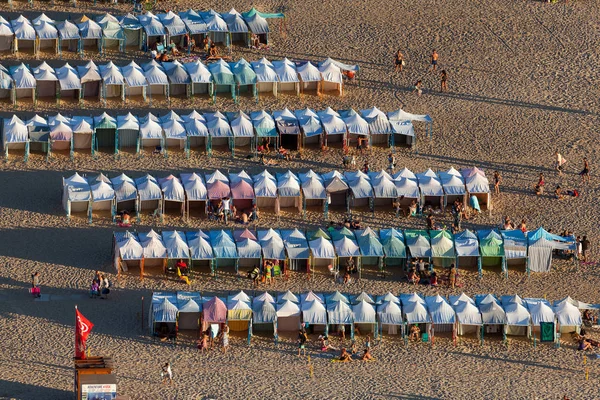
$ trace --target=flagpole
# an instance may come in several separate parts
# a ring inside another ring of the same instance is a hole
[[[77,332],[78,326],[77,328],[78,323],[77,318],[77,310],[78,308],[76,304],[75,307],[75,344],[75,358],[77,358],[77,344],[78,346],[77,339]]]

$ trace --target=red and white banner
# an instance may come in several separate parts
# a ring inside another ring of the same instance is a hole
[[[75,359],[85,359],[86,357],[85,353],[86,345],[86,341],[94,325],[86,318],[76,308],[76,316],[75,339]]]

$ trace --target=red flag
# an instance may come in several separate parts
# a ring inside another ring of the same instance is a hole
[[[76,316],[75,349],[75,358],[80,359],[85,359],[85,355],[86,341],[94,325],[86,318],[76,309]]]

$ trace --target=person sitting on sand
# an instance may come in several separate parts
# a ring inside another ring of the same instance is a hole
[[[341,351],[340,358],[339,356],[339,361],[343,362],[347,362],[352,361],[351,355],[347,352],[346,348],[342,348]]]
[[[264,155],[265,154],[261,154],[260,156],[260,160],[261,164],[266,165],[264,166],[275,165],[276,163],[274,160],[270,159],[266,159]]]
[[[437,275],[434,271],[431,275],[430,284],[432,286],[437,287],[438,285],[438,280]]]
[[[184,259],[179,259],[177,263],[176,264],[176,268],[178,268],[181,274],[181,275],[186,276],[188,275],[188,268],[187,264],[182,260]]]
[[[370,348],[366,348],[365,347],[364,352],[360,359],[363,361],[370,361],[374,360],[374,358],[371,353],[370,350]]]
[[[583,351],[592,350],[592,345],[588,340],[584,338],[579,341],[578,349],[579,351]]]
[[[590,324],[591,325],[596,325],[598,320],[598,317],[592,314],[592,312],[588,309],[586,309],[583,313],[582,320],[583,318],[583,322],[586,322]]]
[[[417,92],[418,96],[421,96],[422,94],[422,82],[423,81],[419,80],[415,83],[414,87],[413,92]]]
[[[218,57],[219,53],[217,46],[213,43],[211,43],[210,47],[209,56],[212,57]]]
[[[414,340],[418,341],[420,336],[420,330],[417,324],[414,324],[410,329],[409,336],[409,340]]]
[[[555,190],[555,198],[558,199],[563,199],[562,189],[561,188],[558,184]]]
[[[408,279],[408,283],[411,283],[415,285],[419,283],[420,279],[414,268],[411,268],[411,269],[408,274],[407,279]]]
[[[319,338],[318,337],[320,343],[321,349],[322,352],[326,352],[330,350],[337,351],[338,349],[330,345],[329,342],[328,338],[329,337],[320,335]]]

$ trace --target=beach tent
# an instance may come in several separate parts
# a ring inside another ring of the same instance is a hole
[[[552,255],[554,250],[574,250],[576,246],[574,239],[571,237],[564,237],[547,232],[544,228],[541,227],[534,231],[528,232],[527,236],[528,244],[528,254],[529,258],[528,266],[530,271],[537,272],[549,272],[552,264]]]
[[[327,146],[329,142],[338,142],[345,143],[347,131],[347,128],[345,123],[337,112],[329,107],[325,110],[319,111],[318,114],[320,120],[323,127],[323,131],[325,132],[325,145]]]
[[[253,125],[250,117],[241,111],[233,113],[227,113],[227,115],[233,136],[233,140],[232,155],[233,155],[236,147],[248,146],[251,153],[256,147],[256,142]]]
[[[386,293],[388,294],[377,296],[377,303],[392,302],[399,304],[400,304],[400,299],[392,294],[391,292]]]
[[[42,49],[53,49],[56,54],[58,48],[59,36],[58,31],[54,24],[54,22],[48,18],[48,21],[40,18],[46,14],[42,14],[33,21],[33,25],[36,32],[37,39],[36,54]]]
[[[307,61],[307,62],[299,64],[296,69],[298,74],[299,80],[301,83],[301,93],[304,93],[306,91],[316,91],[317,95],[319,95],[321,90],[322,82],[322,76],[318,68],[311,63],[312,62]]]
[[[310,264],[313,268],[324,265],[330,266],[333,271],[339,272],[339,268],[336,262],[337,258],[334,247],[329,238],[325,238],[321,236],[320,237],[310,238],[308,243],[311,251],[311,260]],[[324,233],[321,229],[318,232]]]
[[[253,331],[258,330],[256,325],[258,324],[262,331],[264,329],[263,326],[273,327],[274,335],[276,335],[277,315],[274,303],[273,301],[263,300],[258,300],[255,298],[252,304],[252,325]]]
[[[434,265],[447,268],[455,262],[456,255],[454,242],[452,233],[446,230],[430,231],[432,260]]]
[[[370,132],[369,140],[371,145],[376,144],[384,144],[391,147],[391,140],[392,130],[387,115],[376,107],[372,107],[372,108],[360,111],[362,117],[368,124],[369,134]]]
[[[168,257],[167,250],[161,236],[153,230],[146,233],[139,233],[138,235],[143,248],[144,257],[141,264],[142,278],[146,267],[161,267],[161,272],[165,273],[167,264]]]
[[[260,267],[262,263],[262,250],[260,244],[259,244],[255,235],[247,229],[243,230],[238,230],[234,231],[234,237],[236,244],[239,261],[239,265],[243,267]]]
[[[351,209],[362,207],[369,207],[370,210],[374,212],[374,193],[373,188],[370,181],[368,177],[360,176],[354,179],[350,179],[347,175],[346,179],[350,190],[350,205]]]
[[[229,92],[235,101],[236,95],[236,86],[237,84],[229,64],[221,59],[220,58],[217,62],[209,64],[208,68],[212,76],[214,84],[213,97],[213,101],[216,102],[217,93]]]
[[[441,172],[438,174],[444,191],[444,206],[452,205],[456,199],[460,200],[463,204],[467,204],[467,194],[464,179],[460,173],[453,168],[451,168],[445,172]]]
[[[252,68],[256,75],[257,83],[257,93],[271,93],[275,96],[277,96],[278,84],[279,79],[277,74],[272,63],[263,57],[261,60],[257,61],[251,63]]]
[[[34,28],[30,21],[21,14],[17,19],[10,21],[11,25],[14,35],[13,52],[17,52],[22,51],[28,49],[32,49],[33,53],[35,53],[37,36]]]
[[[327,313],[327,317],[328,323],[326,329],[326,336],[328,331],[329,325],[337,325],[339,326],[350,325],[351,338],[355,337],[354,336],[354,317],[352,309],[348,303],[344,301],[340,300],[326,302],[328,303],[326,305]],[[338,332],[340,329],[338,326]]]
[[[46,158],[48,158],[50,149],[49,142],[49,137],[50,129],[47,120],[43,118],[36,114],[35,116],[25,122],[27,126],[29,133],[29,151],[41,151],[42,153],[46,153]]]
[[[528,298],[524,300],[524,304],[529,312],[531,317],[531,325],[534,336],[539,332],[541,336],[541,323],[550,323],[554,326],[556,322],[555,314],[549,302],[543,299],[530,299]],[[553,336],[556,338],[556,329],[552,329]]]
[[[296,301],[285,299],[278,299],[279,301],[276,312],[277,318],[277,331],[286,332],[296,332],[300,328],[302,312],[298,304],[298,298],[292,294]],[[287,293],[283,296],[290,296]]]
[[[281,293],[277,296],[276,301],[277,299],[277,303],[281,304],[287,301],[290,301],[295,304],[300,304],[300,298],[289,290],[288,289],[285,293]]]
[[[146,49],[150,48],[161,43],[165,45],[167,41],[167,37],[165,27],[160,21],[157,16],[148,11],[144,14],[138,16],[138,19],[142,27],[144,34],[144,38],[142,39]]]
[[[279,204],[277,190],[277,180],[267,171],[265,170],[261,173],[253,176],[253,181],[256,200],[256,204],[258,208],[267,207],[272,207],[276,215],[279,211]]]
[[[288,170],[286,173],[276,173],[277,181],[277,191],[279,208],[292,208],[302,211],[302,197],[299,178],[295,174]]]
[[[336,263],[339,270],[339,264],[348,259],[356,257],[356,264],[359,274],[359,279],[362,268],[361,267],[361,256],[360,249],[354,237],[350,237],[343,235],[342,236],[334,237],[334,241],[333,241],[335,252],[338,258],[337,257]],[[337,231],[334,231],[335,234]]]
[[[102,42],[101,49],[112,48],[118,48],[122,53],[125,49],[125,35],[122,27],[117,18],[107,13],[95,20],[102,29]]]
[[[143,42],[143,33],[142,26],[138,19],[134,14],[128,13],[120,19],[119,23],[120,23],[123,32],[124,42],[124,48],[131,47],[137,49],[141,49]]]
[[[580,333],[580,327],[583,325],[581,313],[578,308],[574,305],[567,301],[563,301],[554,306],[554,310],[559,327],[558,331],[562,334],[563,333],[569,333],[573,332]]]
[[[208,300],[204,301],[203,305],[202,318],[202,331],[206,331],[211,324],[223,324],[227,323],[228,311],[227,307],[224,301],[217,297],[213,297]]]
[[[127,272],[130,267],[139,266],[141,272],[141,264],[143,257],[143,249],[136,234],[128,231],[122,232],[114,232],[113,241],[113,250],[114,260],[113,264],[118,275],[122,271]]]
[[[217,43],[223,43],[226,47],[230,47],[230,37],[227,24],[220,14],[215,11],[211,9],[207,11],[203,11],[199,13],[206,25],[206,30],[212,42]]]
[[[403,316],[399,300],[392,295],[397,301],[387,300],[381,302],[381,304],[377,305],[377,316],[380,327],[380,333],[383,334],[385,328],[388,335],[398,335],[398,325],[402,331],[399,333],[403,335],[404,325]]]
[[[153,293],[150,309],[149,322],[149,327],[153,336],[160,336],[172,339],[176,338],[178,329],[177,324],[178,309],[176,305],[177,303],[177,299],[175,294],[169,294],[161,295],[161,293]]]
[[[94,128],[92,136],[93,154],[101,148],[109,149],[112,153],[116,153],[117,149],[117,120],[105,112],[98,116],[94,117]]]
[[[143,150],[144,146],[149,146],[154,148],[159,147],[161,150],[164,146],[163,130],[158,118],[150,113],[148,115],[140,119],[140,128],[139,132],[140,140],[140,150]]]
[[[345,206],[347,212],[349,209],[349,187],[345,180],[344,176],[336,170],[333,170],[322,175],[322,177],[327,194],[327,201],[325,204],[325,218],[327,218],[329,206]]]
[[[23,98],[31,98],[33,103],[35,103],[35,99],[37,82],[32,72],[24,63],[17,66],[10,67],[9,71],[13,81],[12,86],[12,95],[13,103],[16,104],[18,99]]]
[[[207,195],[208,195],[205,183],[201,175],[194,173],[182,173],[181,178],[185,191],[186,196],[185,199],[185,214],[189,220],[190,214],[190,209],[197,207],[206,213],[207,201]]]
[[[135,179],[135,183],[138,190],[138,204],[139,208],[137,212],[141,212],[142,210],[149,209],[154,211],[162,209],[162,191],[156,179],[150,175],[148,175]]]
[[[298,119],[296,117],[289,109],[285,108],[284,110],[273,111],[273,116],[279,136],[280,145],[283,147],[290,148],[294,150],[302,147],[302,142],[301,144],[302,137]]]
[[[195,267],[202,264],[207,264],[212,272],[213,252],[212,247],[209,241],[210,239],[208,235],[201,230],[196,230],[192,231],[186,231],[186,237],[190,252],[190,258],[191,260],[190,267]]]
[[[432,324],[430,332],[432,337],[435,336],[435,331],[440,332],[452,332],[454,337],[455,331],[454,331],[456,320],[456,315],[454,310],[442,296],[437,295],[435,296],[426,296],[425,301],[430,315]]]
[[[479,240],[481,261],[480,272],[481,277],[481,268],[484,266],[496,266],[500,264],[502,272],[507,273],[504,244],[501,236],[496,230],[479,230],[477,234]]]
[[[5,100],[3,101],[10,102],[14,100],[11,97],[13,93],[13,80],[8,69],[0,65],[0,101]]]
[[[397,193],[401,199],[399,199],[401,206],[405,206],[410,205],[414,201],[418,204],[421,200],[420,192],[419,187],[417,181],[406,177],[398,176],[394,178],[394,183],[396,187]]]
[[[443,209],[445,202],[444,190],[441,182],[437,176],[437,174],[430,169],[425,172],[417,175],[419,189],[421,193],[421,205],[430,205],[435,208]]]
[[[401,296],[401,302],[404,322],[408,325],[419,325],[420,331],[425,334],[426,333],[429,340],[430,328],[432,320],[429,311],[425,302],[422,298],[415,294],[407,296]]]
[[[133,179],[124,174],[122,174],[116,177],[110,179],[115,192],[115,206],[117,213],[124,211],[135,212],[137,213],[138,207],[138,202],[137,204],[138,197],[137,188]]]
[[[190,259],[190,251],[185,233],[178,231],[162,231],[162,239],[167,251],[167,270],[172,270],[173,272],[176,268],[174,264],[180,259],[187,261]]]
[[[80,33],[81,41],[81,49],[82,51],[87,47],[93,46],[93,48],[98,50],[98,52],[102,53],[102,46],[103,32],[102,27],[95,22],[84,15],[77,24]]]
[[[505,331],[506,335],[517,335],[530,337],[531,316],[528,310],[523,305],[516,302],[510,302],[501,304],[506,314]]]
[[[263,259],[281,260],[285,260],[287,259],[285,247],[282,237],[278,230],[271,229],[265,230],[259,230],[257,233],[258,239],[262,249]]]
[[[0,52],[9,52],[12,48],[14,41],[14,32],[12,27],[8,21],[3,17],[0,16]]]
[[[166,177],[159,180],[160,187],[163,193],[162,212],[164,214],[168,208],[175,210],[183,216],[185,213],[185,190],[179,179],[172,175]]]
[[[63,178],[63,189],[62,202],[68,218],[70,218],[71,214],[76,212],[79,213],[85,212],[87,214],[89,210],[89,205],[91,197],[90,187],[86,179],[77,173],[68,178]]]
[[[90,182],[91,196],[91,200],[90,204],[91,212],[99,210],[109,210],[111,214],[111,218],[113,218],[115,214],[115,192],[113,188],[111,183],[107,183],[103,181],[95,183]]]
[[[243,44],[246,48],[250,46],[250,39],[249,30],[247,25],[240,14],[233,8],[226,13],[221,14],[221,16],[225,22],[226,22],[230,37],[230,43],[238,42]]]
[[[209,231],[210,242],[213,249],[214,258],[213,267],[213,274],[216,275],[219,265],[232,264],[235,266],[236,276],[238,271],[238,257],[237,248],[230,231],[218,230],[218,231]],[[209,193],[210,195],[210,188]]]
[[[187,71],[182,64],[176,60],[173,62],[163,63],[168,79],[169,83],[169,96],[180,96],[189,97],[191,94],[191,86],[192,82],[189,75]]]
[[[461,170],[461,173],[464,178],[467,191],[470,198],[470,205],[479,212],[483,206],[488,210],[492,210],[491,198],[491,194],[489,186],[489,182],[484,172],[476,167],[472,168]]]
[[[99,68],[100,74],[102,78],[102,98],[105,100],[111,97],[120,97],[123,101],[125,98],[125,80],[119,68],[110,61],[108,64],[100,65]]]
[[[252,208],[256,198],[252,184],[252,180],[248,174],[244,171],[242,171],[238,174],[232,172],[229,177],[231,183],[230,184],[232,200],[233,205],[239,210],[244,210]]]
[[[303,195],[303,210],[306,212],[308,206],[323,206],[323,210],[327,203],[328,196],[323,182],[322,178],[311,170],[306,174],[299,173],[299,178],[301,182],[301,186]]]
[[[50,149],[53,151],[66,150],[70,150],[72,141],[73,132],[71,126],[70,127],[71,121],[64,121],[66,122],[56,120],[49,122],[50,131],[49,136]]]
[[[318,68],[322,78],[322,93],[329,92],[336,92],[340,97],[343,93],[343,75],[341,69],[333,63],[328,63],[324,64],[320,64]]]
[[[218,112],[219,116],[214,117],[209,114],[204,114],[207,121],[206,125],[209,132],[209,142],[208,147],[209,155],[213,154],[211,149],[215,146],[221,146],[225,145],[233,152],[233,144],[234,142],[232,129],[225,116]]]
[[[208,200],[219,200],[228,197],[230,197],[231,193],[229,183],[229,179],[223,174],[219,170],[215,170],[212,174],[205,176],[205,180],[207,187]]]
[[[202,94],[206,93],[211,97],[214,89],[213,84],[213,78],[211,73],[205,64],[203,64],[200,60],[196,60],[192,62],[184,63],[183,65],[189,76],[191,83],[191,95],[198,94]]]
[[[177,292],[178,320],[178,326],[179,330],[198,330],[200,326],[200,321],[202,309],[202,299],[199,292]]]
[[[405,230],[404,232],[406,244],[410,252],[410,257],[415,258],[422,258],[426,259],[430,261],[432,256],[429,234],[424,230]]]
[[[138,118],[130,113],[117,116],[117,127],[116,132],[117,154],[119,154],[122,148],[135,148],[138,153],[140,144],[139,139],[139,134],[140,126]]]
[[[301,303],[302,319],[303,323],[313,327],[313,333],[314,331],[315,325],[320,325],[324,326],[324,329],[327,330],[327,323],[328,325],[327,316],[327,311],[324,305],[320,301],[316,300],[310,301],[305,301]]]
[[[298,123],[302,132],[302,147],[304,147],[308,144],[314,144],[323,145],[323,127],[317,114],[308,109],[304,110],[297,110],[296,115],[298,119]]]
[[[477,305],[482,315],[482,321],[484,325],[484,329],[486,333],[497,333],[501,332],[504,333],[504,326],[506,322],[506,313],[495,298],[491,295],[487,295],[481,299],[476,298],[476,302],[479,300]]]
[[[371,301],[371,303],[363,299],[357,303],[352,306],[352,312],[354,320],[354,325],[358,327],[361,334],[367,332],[378,332],[377,317],[376,309]]]
[[[270,114],[263,110],[264,111],[260,111],[252,112],[250,115],[252,123],[256,136],[257,143],[262,140],[263,144],[266,139],[263,138],[269,138],[270,141],[272,137],[275,142],[275,147],[276,151],[279,147],[279,135],[277,131],[275,122],[273,118]]]
[[[207,26],[205,22],[199,14],[195,10],[189,9],[186,11],[178,13],[180,17],[184,23],[190,35],[190,39],[194,40],[196,44],[202,43],[204,37],[207,33]]]
[[[461,300],[452,304],[456,315],[457,323],[457,335],[463,335],[469,333],[478,333],[483,325],[483,321],[481,313],[478,307],[471,301],[463,301]]]
[[[298,72],[296,68],[296,64],[286,58],[282,60],[276,60],[272,61],[273,68],[277,76],[278,84],[278,92],[292,92],[299,96],[300,92],[300,81],[298,77]]]
[[[288,259],[288,268],[291,270],[298,271],[303,263],[306,268],[307,272],[310,272],[310,249],[305,234],[297,229],[291,230],[281,230],[281,235],[285,246]]]
[[[103,97],[101,81],[102,83],[102,77],[100,74],[100,70],[93,61],[89,61],[85,66],[78,66],[77,70],[82,86],[82,98],[97,97],[100,99]]]
[[[82,85],[78,74],[76,69],[66,63],[65,65],[59,68],[56,68],[55,72],[59,83],[59,91],[58,93],[59,99],[65,99],[70,98],[79,100],[81,96]]]
[[[169,148],[173,148],[186,149],[188,140],[187,132],[184,126],[184,121],[175,113],[172,111],[160,118],[160,119],[165,139],[165,150]]]
[[[24,150],[24,158],[26,161],[29,150],[29,133],[27,125],[15,115],[10,118],[3,118],[3,147],[6,159],[8,159],[9,150]]]
[[[467,229],[455,235],[454,238],[456,257],[455,264],[456,268],[467,266],[473,267],[477,266],[479,270],[480,256],[478,239],[476,234]]]
[[[58,97],[60,89],[57,76],[56,75],[55,70],[44,61],[41,65],[33,69],[33,74],[36,81],[36,100],[42,98],[49,98],[58,101]]]
[[[143,72],[142,68],[133,61],[132,60],[129,64],[121,68],[122,74],[126,84],[126,96],[140,96],[146,101],[146,91],[148,84]]]
[[[524,269],[529,273],[528,262],[528,256],[527,252],[528,244],[527,238],[521,230],[516,229],[514,230],[502,230],[500,231],[503,241],[507,267],[515,265],[523,265]]]
[[[274,18],[285,18],[284,13],[264,13],[260,12],[254,8],[253,8],[247,12],[242,13],[242,17],[247,24],[251,32],[259,37],[260,42],[263,43],[268,44],[269,36],[269,28],[268,24],[267,19]]]
[[[257,76],[249,63],[245,59],[241,58],[240,60],[235,63],[231,63],[231,71],[233,72],[236,85],[237,85],[237,95],[239,96],[241,92],[247,92],[253,96],[258,99],[257,86]]]
[[[397,265],[404,266],[406,262],[407,256],[403,233],[399,230],[392,228],[380,230],[380,236],[385,256],[383,264],[384,270],[388,266],[392,266]]]
[[[383,271],[383,260],[385,256],[383,246],[376,232],[369,228],[364,229],[366,230],[359,230],[355,231],[357,241],[361,254],[361,271],[362,269],[362,265],[375,265],[379,271]]]
[[[184,45],[184,36],[186,35],[187,31],[185,24],[180,16],[171,11],[164,13],[158,14],[158,18],[168,33],[167,42],[168,45],[174,44],[183,47]]]
[[[187,134],[186,151],[189,154],[191,147],[195,147],[204,146],[208,152],[208,142],[209,132],[204,118],[201,114],[199,118],[194,118],[185,120],[184,125]]]
[[[77,117],[73,117],[71,122],[72,132],[73,132],[72,137],[71,149],[74,151],[76,149],[86,149],[93,153],[93,143],[92,139],[93,133],[93,118],[87,117],[83,117],[79,116]]]
[[[148,63],[141,65],[144,71],[144,75],[149,86],[148,91],[151,97],[154,95],[161,95],[167,98],[169,97],[169,83],[168,78],[163,66],[154,60],[153,60]]]
[[[372,185],[374,197],[374,207],[379,206],[391,206],[394,200],[398,199],[398,190],[391,176],[383,170],[369,173],[371,185]]]
[[[425,133],[431,136],[432,134],[432,126],[433,122],[431,117],[428,115],[417,115],[406,112],[401,109],[387,113],[393,134],[392,135],[392,146],[403,143],[414,146],[416,145],[416,136],[414,129],[413,122],[416,121],[425,123]]]

